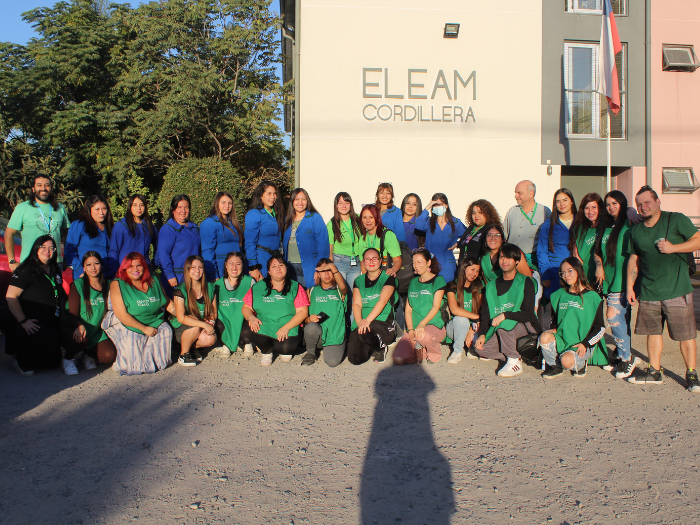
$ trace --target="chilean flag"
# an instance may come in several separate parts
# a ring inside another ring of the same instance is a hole
[[[615,55],[622,50],[622,46],[619,37],[613,12],[612,11],[610,0],[604,0],[603,9],[600,43],[599,66],[599,80],[598,91],[605,94],[610,108],[616,116],[620,110],[620,94],[617,69],[615,59]]]

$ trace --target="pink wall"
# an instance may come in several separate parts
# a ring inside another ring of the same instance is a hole
[[[692,167],[697,178],[700,178],[700,68],[694,72],[671,72],[662,70],[662,44],[694,45],[696,54],[700,54],[700,0],[653,0],[652,5],[652,185],[659,193],[663,209],[681,212],[700,220],[700,189],[690,195],[662,194],[662,167]]]

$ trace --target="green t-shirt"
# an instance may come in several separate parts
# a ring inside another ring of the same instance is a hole
[[[322,340],[324,346],[342,345],[345,339],[346,323],[345,325],[346,304],[336,286],[333,286],[329,289],[323,289],[320,285],[312,288],[310,292],[310,298],[309,315],[317,315],[322,312],[330,316],[324,322],[320,324],[322,331]]]
[[[290,263],[301,264],[301,259],[297,243],[296,237],[296,233],[300,223],[301,223],[301,220],[297,221],[293,221],[291,227],[291,231],[287,249],[288,249],[288,259]]]
[[[389,257],[401,257],[401,249],[395,234],[390,230],[385,229],[384,246],[384,253],[379,254],[382,258]],[[364,251],[370,248],[374,248],[380,251],[381,245],[381,239],[374,235],[367,234],[364,238],[360,236],[357,241],[358,256],[363,258]],[[386,261],[387,266],[391,266],[391,261]]]
[[[488,252],[481,257],[481,267],[484,278],[485,283],[492,281],[501,276],[503,273],[497,261],[497,264],[494,268],[491,258],[490,254]]]
[[[79,278],[73,283],[80,298],[80,311],[79,315],[82,323],[86,330],[87,342],[87,348],[92,348],[100,342],[106,340],[108,337],[101,327],[101,323],[105,312],[105,305],[102,291],[99,291],[89,287],[90,300],[92,313],[88,315],[84,300],[83,289],[84,283],[83,278]],[[68,309],[68,303],[66,303],[66,309]]]
[[[165,321],[165,314],[161,309],[168,304],[168,299],[163,290],[158,280],[154,279],[151,285],[145,293],[117,278],[117,280],[125,307],[128,313],[138,321],[145,325],[156,328]],[[129,329],[137,333],[144,335],[141,330],[124,325]]]
[[[673,213],[662,211],[659,219],[653,227],[648,227],[642,222],[634,226],[631,231],[629,249],[630,254],[637,255],[639,264],[639,272],[641,279],[641,288],[640,299],[646,301],[661,301],[684,296],[693,291],[685,258],[685,254],[661,254],[655,244],[664,238],[673,244],[679,244],[685,242],[698,232],[688,217],[680,213]]]
[[[184,300],[185,310],[185,315],[191,315],[191,312],[188,308],[188,294],[185,287],[185,283],[183,282],[175,288],[174,296],[179,297]],[[207,288],[210,301],[214,302],[216,295],[215,291],[216,289],[214,283],[208,282],[207,284]],[[200,318],[204,318],[205,307],[204,296],[202,296],[197,302],[198,310]],[[170,321],[171,326],[174,328],[178,328],[183,325],[178,321],[176,317],[172,317]]]
[[[463,299],[463,309],[470,313],[474,313],[478,314],[479,312],[474,312],[472,308],[473,300],[473,294],[472,289],[474,285],[473,284],[464,290]],[[457,301],[457,294],[458,290],[457,285],[457,281],[453,280],[446,284],[445,289],[446,294],[452,293],[455,297],[455,301]],[[483,291],[483,288],[480,290]]]
[[[21,248],[20,262],[24,261],[28,255],[35,240],[43,235],[50,234],[59,248],[61,244],[61,231],[68,228],[70,224],[65,208],[62,204],[58,204],[58,210],[54,210],[50,204],[43,204],[36,201],[38,206],[32,206],[28,200],[19,204],[13,212],[7,227],[21,232],[22,243]],[[60,250],[57,256],[60,263],[63,259]]]
[[[358,256],[357,249],[359,244],[359,240],[361,236],[358,231],[353,231],[352,225],[350,220],[346,221],[341,221],[340,225],[342,242],[335,241],[334,233],[331,219],[327,224],[327,230],[330,242],[333,244],[333,254],[352,256]]]
[[[501,313],[510,312],[519,312],[524,298],[524,290],[526,277],[519,273],[516,273],[512,284],[509,290],[503,295],[498,295],[496,285],[496,280],[491,281],[486,285],[485,294],[488,305],[489,313],[489,318],[492,320]],[[487,342],[495,331],[499,329],[510,331],[517,325],[517,321],[510,319],[505,319],[496,327],[490,326],[485,336]]]
[[[619,233],[616,249],[615,259],[611,261],[607,261],[606,251],[606,247],[613,229],[614,228],[606,228],[601,239],[601,250],[603,258],[605,278],[603,282],[603,294],[606,295],[610,293],[620,293],[626,289],[627,265],[629,258],[629,246],[631,230],[629,222],[626,220]]]
[[[279,329],[293,318],[296,313],[296,308],[294,303],[298,293],[300,293],[300,287],[298,283],[292,280],[290,290],[285,296],[273,288],[267,296],[267,284],[262,280],[252,285],[252,307],[261,323],[259,333],[275,339],[278,338],[276,334]],[[288,336],[291,337],[298,335],[298,325],[289,330]],[[302,289],[301,293],[305,293]]]
[[[390,314],[393,318],[394,306],[398,303],[398,280],[382,271],[379,276],[375,281],[371,281],[366,273],[359,276],[355,279],[354,285],[360,292],[362,303],[362,319],[366,318],[372,311],[375,306],[379,301],[384,286],[393,286],[394,293],[375,320],[380,321],[388,321]],[[352,327],[353,331],[357,326],[356,319],[353,319]]]
[[[587,280],[595,287],[596,280],[595,275],[596,265],[595,267],[594,247],[596,242],[597,228],[586,228],[586,229],[581,236],[576,238],[576,247],[584,269],[586,273]]]
[[[254,282],[251,277],[247,275],[240,276],[240,283],[236,290],[229,290],[228,284],[223,277],[214,282],[218,299],[218,318],[224,325],[225,329],[221,335],[223,343],[233,352],[237,350],[240,338],[241,327],[244,321],[242,310],[244,297],[252,286]]]
[[[410,281],[408,289],[408,301],[412,310],[412,314],[411,318],[414,328],[425,318],[432,308],[435,294],[439,291],[445,289],[446,283],[442,276],[438,275],[426,282],[420,282],[419,277],[415,277]],[[444,327],[444,322],[440,310],[427,324],[435,326],[440,329]],[[446,301],[443,293],[441,305]]]

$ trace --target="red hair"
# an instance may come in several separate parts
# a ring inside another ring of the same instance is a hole
[[[142,254],[138,252],[132,252],[125,256],[117,272],[116,277],[133,287],[133,283],[131,278],[127,273],[127,269],[130,268],[133,261],[138,260],[143,267],[143,272],[142,281],[150,287],[153,282],[153,278],[148,267],[148,263]]]
[[[362,207],[360,215],[360,228],[363,238],[366,238],[367,230],[364,225],[362,220],[362,216],[365,211],[367,211],[371,214],[374,219],[377,226],[376,231],[376,235],[379,237],[385,228],[383,225],[381,218],[381,214],[377,206],[373,204],[369,204]]]

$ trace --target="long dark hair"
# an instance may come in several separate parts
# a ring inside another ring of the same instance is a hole
[[[191,200],[189,196],[185,194],[177,194],[171,199],[170,210],[168,220],[174,219],[174,212],[177,208],[179,203],[183,201],[187,202],[187,203],[191,211]]]
[[[472,299],[472,304],[471,313],[480,313],[482,298],[482,291],[484,287],[483,280],[483,272],[481,268],[480,260],[473,257],[467,257],[460,262],[457,270],[456,287],[456,297],[458,306],[464,305],[464,298],[466,278],[465,271],[468,267],[476,265],[480,267],[479,273],[476,279],[470,284]]]
[[[308,192],[302,188],[295,188],[291,193],[289,199],[284,225],[284,231],[291,226],[294,221],[296,212],[293,205],[294,199],[301,193],[303,193],[307,200],[307,204],[306,211],[313,213],[318,213],[318,212],[311,202]]]
[[[480,256],[491,253],[487,243],[487,237],[490,230],[496,229],[501,236],[502,246],[506,243],[504,231],[502,226],[499,222],[498,224],[493,223],[491,224],[485,224],[482,229],[483,233],[481,239],[481,243]]]
[[[627,221],[627,212],[628,202],[626,196],[620,190],[613,190],[605,195],[604,201],[607,203],[607,199],[610,198],[618,202],[620,210],[616,219],[607,213],[607,207],[605,216],[606,222],[605,227],[612,227],[612,231],[607,241],[606,246],[605,257],[603,257],[602,250],[602,235],[599,235],[596,243],[595,252],[605,263],[614,261],[616,255],[620,232]]]
[[[38,174],[33,177],[29,198],[29,202],[31,206],[38,207],[36,204],[36,197],[34,192],[34,188],[35,184],[38,179],[46,179],[50,182],[51,190],[49,193],[49,200],[48,202],[52,207],[54,211],[58,211],[59,205],[56,196],[53,191],[54,187],[53,181],[48,175],[42,174]]]
[[[279,262],[286,267],[286,262],[284,258],[280,252],[274,251],[271,255],[270,259],[268,259],[266,267],[269,274],[263,279],[266,285],[266,291],[265,296],[269,296],[271,293],[273,288],[272,285],[272,280],[269,271],[271,266],[274,261],[278,261]],[[291,278],[288,270],[285,274],[285,279],[283,289],[279,292],[283,295],[287,295],[291,289]]]
[[[451,227],[453,232],[455,231],[455,221],[450,209],[448,199],[444,193],[435,193],[431,198],[432,201],[439,200],[445,204],[446,210],[444,215],[448,223]],[[430,228],[432,233],[434,234],[437,222],[437,217],[435,214],[431,214],[430,223]]]
[[[554,254],[553,234],[554,228],[559,219],[559,213],[556,207],[556,198],[562,193],[569,197],[572,203],[572,212],[575,216],[577,212],[576,204],[572,192],[566,188],[560,188],[555,193],[553,197],[552,212],[550,218],[550,226],[548,238],[548,250]]]
[[[243,231],[238,220],[236,212],[235,201],[230,193],[224,191],[220,191],[215,195],[209,215],[209,217],[218,217],[222,225],[235,235],[234,231],[231,226],[236,230],[239,241],[239,247],[244,245]],[[232,208],[229,214],[229,220],[225,221],[220,209],[219,203],[222,197],[228,197],[232,202]]]
[[[360,229],[363,239],[367,238],[367,231],[362,221],[362,215],[366,210],[371,214],[375,221],[376,226],[376,230],[375,234],[377,238],[381,238],[384,233],[386,229],[383,224],[381,219],[381,215],[377,206],[373,204],[368,204],[363,207],[360,214],[360,222],[359,220]]]
[[[243,253],[233,251],[235,252],[229,252],[226,256],[224,264],[223,273],[223,277],[225,281],[229,278],[228,273],[226,267],[228,260],[234,257],[236,257],[240,259],[243,264],[245,260]],[[238,289],[242,280],[240,275],[236,280],[236,284],[233,288],[234,291]]]
[[[384,190],[388,190],[391,194],[391,198],[390,202],[386,205],[388,209],[394,206],[394,199],[395,195],[392,184],[388,182],[384,182],[379,184],[375,194],[375,206],[379,208],[381,204],[379,200],[379,195],[380,191]]]
[[[51,235],[42,235],[35,240],[28,256],[15,271],[16,273],[21,269],[27,271],[38,279],[43,277],[46,273],[44,266],[38,256],[38,252],[40,248],[45,242],[50,240],[56,249],[56,245],[55,241]],[[57,261],[58,255],[58,250],[55,250],[48,264],[52,276],[60,273]]]
[[[110,237],[114,223],[112,213],[108,203],[104,196],[97,194],[87,198],[80,214],[79,219],[84,223],[84,227],[86,232],[90,238],[96,238],[99,234],[99,229],[91,214],[91,210],[97,203],[101,203],[105,204],[107,211],[104,220],[105,232],[109,238]]]
[[[560,271],[564,263],[568,263],[577,273],[577,284],[585,290],[583,291],[594,291],[587,279],[586,274],[581,261],[576,257],[572,256],[563,260],[559,267]],[[559,276],[561,287],[569,291],[569,287],[563,278]],[[579,291],[578,295],[580,296],[583,302],[583,292]]]
[[[255,209],[264,209],[264,205],[262,202],[262,196],[269,187],[273,187],[277,193],[277,197],[272,209],[273,209],[280,233],[284,233],[284,211],[281,197],[279,189],[272,181],[262,180],[255,189],[251,198],[248,208],[249,211]]]
[[[137,223],[135,221],[133,213],[131,209],[133,204],[136,199],[140,200],[144,206],[144,211],[142,217],[143,223],[150,233],[151,237],[155,237],[156,234],[151,217],[148,211],[148,205],[146,197],[141,194],[135,194],[130,196],[127,205],[125,220],[128,229],[131,236],[134,237],[136,234]]]
[[[92,250],[85,253],[82,259],[81,263],[84,267],[86,260],[91,257],[95,257],[100,264],[100,272],[97,277],[98,280],[101,286],[101,291],[105,307],[103,318],[106,313],[107,309],[109,289],[108,282],[104,273],[104,263],[102,258],[98,252]],[[91,288],[90,284],[90,280],[88,276],[84,274],[82,286],[82,294],[86,312],[88,316],[92,316],[92,306],[90,298],[90,292]]]
[[[429,270],[432,274],[437,275],[440,273],[441,269],[439,262],[435,256],[431,252],[425,248],[419,248],[414,250],[411,257],[418,255],[422,256],[426,262],[430,263]]]
[[[338,203],[341,198],[350,204],[349,215],[353,234],[357,237],[361,235],[359,223],[359,218],[355,211],[351,196],[346,192],[340,192],[335,196],[334,203],[334,213],[331,221],[333,232],[333,241],[341,244],[342,240],[341,217],[338,211]]]
[[[204,268],[204,262],[203,258],[197,255],[191,255],[185,260],[183,271],[183,281],[187,296],[187,306],[188,315],[192,315],[198,320],[211,319],[214,315],[214,308],[212,300],[209,296],[208,285]],[[193,282],[189,273],[194,261],[199,261],[202,265],[203,271],[200,279],[200,283],[202,294],[202,298],[204,302],[204,319],[200,315],[197,300],[192,292]]]
[[[606,213],[603,201],[599,194],[595,193],[588,193],[583,197],[570,229],[569,251],[573,254],[577,242],[582,241],[588,228],[594,227],[592,223],[586,216],[585,211],[586,206],[592,202],[596,203],[598,207],[598,231],[602,230],[606,222],[605,217]]]
[[[417,207],[415,217],[417,218],[422,213],[423,209],[421,198],[415,193],[408,193],[403,199],[401,203],[400,209],[403,215],[405,213],[405,209],[408,199],[412,197],[416,199],[417,203]]]

